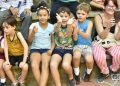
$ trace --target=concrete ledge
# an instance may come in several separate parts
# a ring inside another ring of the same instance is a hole
[[[29,70],[28,75],[26,81],[26,86],[36,86],[36,82],[33,75],[30,65],[29,66]],[[68,78],[61,66],[61,65],[60,63],[59,69],[60,75],[62,86],[69,86],[68,79]],[[99,69],[96,64],[94,64],[94,68],[91,76],[91,80],[96,80],[96,79],[98,76],[100,72]],[[83,58],[81,58],[80,72],[81,78],[83,77],[84,73],[84,72],[86,69],[86,67],[85,62]],[[19,68],[17,67],[19,66],[15,66],[11,68],[13,69],[12,70],[16,78],[18,78],[19,77],[21,73],[21,69]],[[53,79],[51,75],[51,74],[50,72],[48,81],[47,86],[55,86]],[[108,64],[111,64],[111,58],[108,54],[107,56],[107,60]],[[10,82],[11,83],[9,79],[7,79],[7,86],[10,86]]]

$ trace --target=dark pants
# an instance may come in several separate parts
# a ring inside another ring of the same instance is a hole
[[[28,40],[29,30],[29,28],[32,22],[32,17],[25,14],[24,13],[23,11],[20,16],[21,20],[22,20],[22,24],[20,30],[22,34],[26,41]]]
[[[57,11],[60,7],[65,6],[69,8],[70,10],[74,15],[76,18],[76,8],[79,3],[77,1],[69,2],[68,3],[62,2],[58,0],[58,1],[55,2],[52,6],[50,14],[50,18],[52,19],[49,21],[53,24],[57,22],[56,15]]]
[[[20,17],[22,21],[22,25],[20,27],[20,31],[25,39],[26,40],[28,40],[29,28],[32,22],[32,17],[25,14],[24,13],[23,11],[20,16]],[[0,11],[0,23],[1,25],[3,21],[7,18],[13,15],[11,13],[9,10],[4,10],[6,11]]]
[[[8,17],[12,16],[11,12],[8,10],[3,10],[5,11],[0,11],[0,27],[2,25],[3,21],[7,19]]]

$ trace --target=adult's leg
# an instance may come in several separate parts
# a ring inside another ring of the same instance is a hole
[[[21,20],[22,20],[22,24],[20,28],[20,30],[22,34],[26,41],[28,40],[29,28],[32,22],[32,17],[31,16],[26,14],[23,12],[22,12],[20,16]]]
[[[111,69],[114,73],[115,72],[120,68],[120,46],[114,46],[112,47],[111,47],[108,51],[113,58],[112,59],[112,64]]]
[[[59,64],[62,60],[61,56],[57,54],[53,54],[52,58],[51,59],[50,65],[51,73],[55,82],[55,85],[57,86],[61,86],[60,77],[60,75],[58,69]]]
[[[12,15],[9,10],[3,10],[5,11],[0,11],[0,26],[4,20],[11,16],[12,16]]]
[[[77,19],[76,13],[76,9],[79,3],[76,1],[72,2],[70,2],[69,7],[71,12],[72,12],[76,19]]]
[[[41,58],[42,66],[42,70],[41,74],[40,85],[38,86],[46,86],[49,74],[49,64],[51,56],[46,53],[43,53],[41,57],[43,58]]]
[[[37,82],[37,86],[41,85],[40,84],[40,69],[41,55],[39,53],[35,53],[35,52],[31,54],[30,57],[31,65],[33,74]]]
[[[58,9],[63,6],[62,2],[61,1],[57,1],[52,5],[50,15],[50,22],[53,24],[57,22],[56,15]]]
[[[96,62],[96,63],[100,69],[102,74],[109,74],[109,70],[107,66],[106,57],[106,53],[105,52],[106,50],[101,46],[96,44],[96,45],[93,46],[93,51],[94,59]]]

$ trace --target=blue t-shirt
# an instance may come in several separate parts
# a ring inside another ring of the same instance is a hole
[[[77,45],[86,45],[91,46],[92,45],[91,40],[91,36],[87,39],[84,38],[80,35],[78,35],[78,38]],[[81,24],[80,22],[77,23],[79,30],[83,31],[81,32],[86,32],[90,21],[88,20],[85,21],[85,22]]]
[[[38,29],[38,31],[39,32],[35,33],[35,36],[30,47],[32,49],[50,49],[51,47],[51,34],[54,34],[54,26],[52,24],[48,23],[48,25],[46,29],[42,29],[39,23],[40,22],[35,22],[37,23],[32,23],[30,27],[30,30],[31,28],[32,30],[35,25]]]

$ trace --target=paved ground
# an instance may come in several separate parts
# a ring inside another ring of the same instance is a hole
[[[120,80],[112,80],[111,78],[107,78],[103,83],[97,83],[97,81],[96,80],[92,80],[89,82],[85,82],[81,81],[80,85],[76,85],[79,86],[120,86]]]

